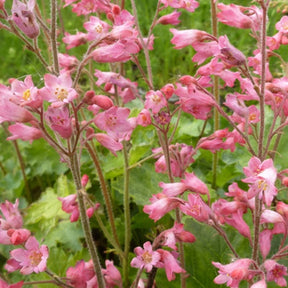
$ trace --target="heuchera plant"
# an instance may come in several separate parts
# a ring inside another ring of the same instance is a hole
[[[271,0],[255,0],[251,6],[244,7],[236,3],[226,4],[211,0],[211,32],[188,27],[184,30],[171,27],[179,24],[182,11],[189,14],[200,8],[203,1],[187,0],[158,0],[153,20],[145,36],[139,24],[136,3],[131,0],[131,10],[125,1],[101,0],[50,0],[50,19],[44,19],[41,2],[13,0],[13,4],[0,0],[0,28],[17,36],[43,65],[46,71],[40,84],[35,85],[30,74],[21,80],[9,78],[9,85],[0,84],[0,121],[10,134],[6,140],[33,142],[42,137],[59,155],[59,160],[67,165],[74,181],[76,191],[65,197],[59,197],[63,211],[69,214],[70,222],[81,222],[90,259],[80,259],[62,275],[57,275],[48,268],[49,248],[33,235],[33,231],[26,229],[17,198],[14,204],[8,201],[1,203],[0,244],[10,246],[10,257],[3,268],[10,273],[20,271],[24,280],[10,285],[9,276],[0,280],[0,287],[21,287],[35,282],[25,282],[25,276],[34,273],[45,273],[52,279],[47,282],[63,287],[87,288],[122,287],[157,287],[157,270],[164,270],[169,282],[180,277],[180,287],[187,287],[190,277],[196,277],[185,263],[185,247],[201,240],[191,227],[184,227],[188,220],[206,225],[221,237],[232,256],[230,260],[222,263],[211,258],[211,267],[219,271],[213,282],[235,288],[246,282],[250,288],[268,287],[270,281],[281,287],[286,287],[287,268],[284,261],[287,256],[287,237],[288,207],[281,193],[288,184],[288,168],[277,163],[276,155],[288,121],[288,89],[287,64],[281,56],[281,47],[288,44],[288,17],[276,12],[272,15],[277,18],[276,35],[267,35],[268,14]],[[144,240],[142,246],[131,247],[131,227],[129,179],[130,170],[151,159],[155,162],[155,173],[166,174],[167,180],[159,181],[159,193],[152,195],[142,210],[156,223],[169,213],[175,224],[158,229],[149,241]],[[150,55],[158,43],[152,32],[157,25],[170,25],[171,45],[181,53],[189,49],[194,51],[192,62],[197,68],[193,75],[183,75],[174,82],[166,79],[167,83],[159,88],[153,76]],[[116,222],[110,183],[106,179],[99,155],[104,151],[118,157],[121,153],[124,162],[123,215],[125,229],[123,239]],[[250,156],[236,182],[224,183],[229,188],[217,187],[216,180],[222,176],[218,172],[220,151],[227,150],[233,158],[238,148]],[[86,149],[94,164],[105,205],[105,216],[110,226],[105,226],[98,211],[102,207],[85,191],[90,175],[83,175],[81,156]],[[136,130],[152,127],[158,139],[158,144],[150,148],[151,154],[132,165],[130,159]],[[58,25],[58,12],[62,9],[70,9],[79,16],[83,15],[83,27],[82,32],[61,34]],[[175,138],[184,115],[192,123],[203,123],[203,129],[195,143],[176,143]],[[225,25],[248,30],[255,44],[254,50],[240,51],[225,32]],[[103,256],[93,237],[90,218],[94,216],[110,246],[113,257]],[[200,155],[206,150],[213,154],[212,181],[208,181],[197,168],[202,166]],[[141,86],[126,77],[125,69],[129,64],[138,69],[143,79]],[[232,230],[247,241],[245,253],[239,252],[229,237]],[[271,68],[274,59],[279,59],[283,68],[282,74]],[[80,57],[74,55],[74,47],[85,46],[86,52]],[[47,45],[48,56],[37,45],[42,37]],[[89,78],[92,87],[83,86],[81,80]],[[207,123],[215,126],[210,134],[205,128]],[[223,23],[223,32],[218,30],[219,22]],[[110,71],[101,71],[102,67],[110,67]]]

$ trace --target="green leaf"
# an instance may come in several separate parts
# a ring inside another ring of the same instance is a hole
[[[84,236],[80,222],[71,223],[69,220],[65,220],[58,223],[56,227],[49,233],[45,239],[45,243],[49,248],[53,247],[57,247],[60,244],[65,248],[73,252],[73,253],[79,251],[83,249],[81,241],[81,238],[84,238]]]
[[[165,182],[169,182],[167,175],[156,173],[155,170],[154,165],[149,163],[145,163],[140,167],[135,168],[130,172],[129,183],[129,191],[131,198],[132,196],[134,201],[137,205],[141,205],[143,206],[149,203],[149,200],[153,194],[158,194],[161,190],[158,185],[161,181]],[[123,177],[119,177],[114,181],[112,183],[112,188],[118,191],[123,194]]]

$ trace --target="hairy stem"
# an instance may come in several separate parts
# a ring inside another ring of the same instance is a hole
[[[58,58],[57,39],[57,0],[51,0],[51,44],[53,60],[53,64],[54,70],[57,75],[59,75],[59,65]]]
[[[218,36],[218,24],[216,12],[216,2],[213,0],[211,0],[211,20],[212,30],[212,34],[216,39]],[[217,171],[218,161],[218,151],[216,151],[213,155],[212,176],[213,174],[212,183],[212,188],[216,188]],[[217,104],[220,104],[219,89],[219,77],[214,75],[213,80],[213,89],[212,93],[214,94],[215,100]],[[214,132],[218,130],[219,130],[220,126],[219,117],[219,111],[216,109],[214,109]]]
[[[88,144],[90,143],[86,143],[85,145],[91,157],[97,172],[101,188],[101,189],[105,203],[105,207],[107,211],[108,216],[110,225],[111,225],[111,229],[114,239],[117,244],[118,248],[120,246],[116,228],[115,223],[115,219],[113,211],[112,203],[109,191],[108,190],[105,180],[101,167],[97,154],[97,152]]]
[[[79,163],[79,159],[75,153],[70,156],[70,168],[76,188],[79,208],[82,226],[84,232],[86,243],[88,247],[90,254],[94,267],[95,273],[97,277],[98,283],[98,288],[105,288],[105,283],[104,278],[101,271],[101,267],[99,258],[95,244],[93,240],[92,233],[90,225],[88,216],[86,214],[86,207],[84,199],[85,190],[82,186],[81,181],[81,175]]]
[[[125,231],[124,258],[123,265],[124,287],[128,287],[129,273],[129,267],[130,265],[128,261],[129,252],[130,248],[131,234],[130,204],[129,189],[129,173],[130,175],[129,166],[128,149],[127,144],[124,140],[123,142],[123,146],[124,166],[124,197],[123,201],[124,205],[124,213]]]

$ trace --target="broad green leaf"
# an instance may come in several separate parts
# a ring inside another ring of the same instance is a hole
[[[150,199],[152,195],[161,192],[161,187],[160,189],[158,185],[161,181],[165,182],[169,182],[167,175],[156,173],[155,170],[154,165],[149,163],[145,163],[140,167],[138,167],[131,170],[129,178],[129,191],[130,195],[133,199],[136,204],[144,206],[144,205],[149,203],[149,199]],[[112,188],[115,189],[121,193],[123,193],[123,177],[119,177],[114,181],[112,183]]]
[[[49,248],[52,247],[56,247],[59,245],[69,251],[74,253],[83,249],[83,246],[81,242],[81,238],[84,238],[84,236],[80,222],[71,223],[69,220],[64,220],[60,222],[59,222],[47,236],[45,239],[45,243]]]

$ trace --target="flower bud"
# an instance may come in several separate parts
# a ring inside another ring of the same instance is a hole
[[[33,11],[35,6],[35,0],[30,0],[25,4],[18,0],[13,0],[13,3],[11,11],[12,13],[12,19],[13,21],[22,32],[28,37],[32,39],[34,39],[38,37],[40,31],[39,30],[39,26],[36,20],[36,19],[35,15]]]

